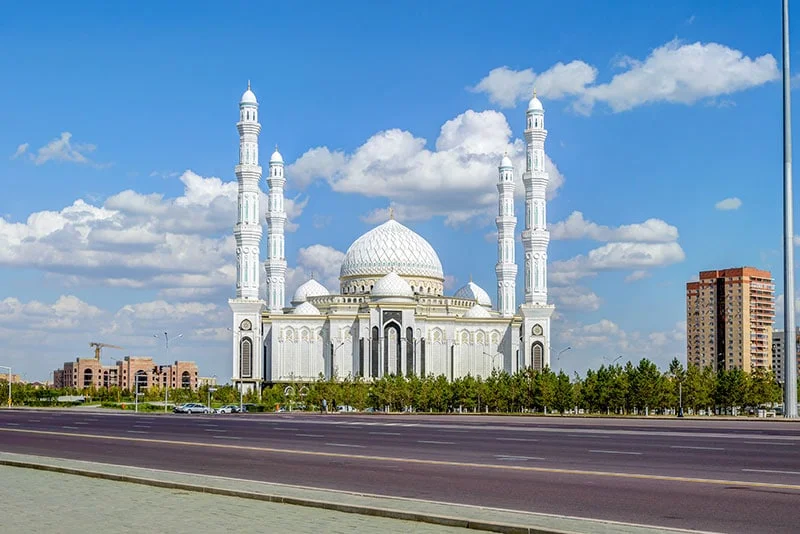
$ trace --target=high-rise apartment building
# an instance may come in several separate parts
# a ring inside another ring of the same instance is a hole
[[[785,341],[785,330],[774,330],[772,337],[772,347],[773,369],[777,381],[782,384],[784,383],[784,367]],[[796,330],[797,354],[798,368],[800,368],[800,326]]]
[[[699,281],[686,283],[687,363],[703,367],[710,366],[715,370],[739,368],[748,372],[755,367],[772,368],[772,332],[775,313],[774,284],[770,272],[749,267],[699,272]]]

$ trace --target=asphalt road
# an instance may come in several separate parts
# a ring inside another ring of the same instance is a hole
[[[777,421],[641,420],[456,416],[401,416],[333,414],[159,415],[20,410],[0,412],[0,450],[4,451],[380,494],[653,525],[721,532],[797,532],[800,501],[800,423]]]

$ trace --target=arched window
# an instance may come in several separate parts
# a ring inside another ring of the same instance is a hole
[[[535,342],[532,346],[532,354],[531,363],[534,369],[542,369],[543,361],[543,346],[541,342]]]
[[[250,338],[246,337],[240,342],[240,374],[242,378],[250,378],[252,375],[252,342]]]

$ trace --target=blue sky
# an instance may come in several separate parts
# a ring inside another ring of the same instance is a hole
[[[260,102],[262,156],[277,143],[287,163],[289,293],[313,271],[333,290],[341,254],[355,238],[382,220],[391,204],[399,219],[429,240],[439,253],[452,292],[471,277],[494,297],[496,167],[504,149],[512,153],[519,174],[525,103],[534,84],[545,106],[552,187],[548,218],[551,224],[550,287],[559,315],[553,327],[553,348],[573,346],[560,363],[566,370],[582,372],[618,355],[634,360],[648,356],[663,366],[674,356],[684,357],[684,286],[700,270],[747,265],[771,269],[782,295],[780,2],[583,2],[542,4],[527,2],[436,2],[148,3],[8,5],[0,26],[0,72],[0,174],[7,189],[0,200],[0,364],[11,365],[31,379],[42,379],[65,361],[90,354],[88,341],[116,343],[127,349],[106,353],[107,360],[129,354],[197,360],[204,375],[230,376],[227,298],[233,294],[232,227],[234,220],[237,104],[249,78]],[[152,334],[166,330],[185,335],[167,355]]]

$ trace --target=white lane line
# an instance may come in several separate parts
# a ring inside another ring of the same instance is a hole
[[[750,469],[742,469],[743,472],[753,472],[762,473],[783,474],[796,475],[800,475],[800,472],[796,471],[773,470]]]
[[[215,438],[224,439],[231,439],[238,440],[242,438],[234,436],[217,435],[212,436]]]
[[[4,424],[11,426],[20,426],[20,424],[18,423],[11,422],[7,422]]]
[[[79,428],[75,426],[74,426],[62,426],[63,429],[68,429],[75,430]]]
[[[442,430],[443,432],[454,433],[468,433],[468,431],[466,430]]]
[[[284,431],[295,431],[300,430],[299,428],[289,427],[276,427],[275,430]]]
[[[318,434],[303,434],[299,433],[295,435],[298,437],[309,437],[320,438],[325,436]]]
[[[424,440],[419,440],[416,442],[420,443],[429,444],[452,445],[455,445],[455,442],[445,441]]]
[[[530,442],[534,442],[539,441],[538,439],[524,438],[514,438],[510,437],[506,438],[502,437],[499,437],[495,440],[502,441],[511,441]]]
[[[609,439],[609,436],[603,436],[591,435],[591,436],[575,434],[568,434],[567,437],[578,438],[584,438],[589,437],[593,439]]]
[[[644,453],[640,452],[623,451],[603,450],[589,450],[590,453],[616,454],[631,455],[641,455]]]
[[[402,433],[390,432],[381,432],[378,431],[374,432],[369,432],[370,435],[383,435],[396,436],[400,436],[401,434]]]
[[[329,446],[344,447],[363,448],[366,446],[360,445],[351,444],[333,443],[326,443],[324,444]]]
[[[498,460],[505,461],[516,461],[539,460],[545,460],[545,458],[539,457],[520,456],[516,455],[494,455]]]
[[[90,423],[86,422],[76,422],[73,424],[80,425],[87,425]]]
[[[143,434],[147,434],[149,433],[145,431],[135,430],[129,430],[126,432],[131,433]]]
[[[33,423],[37,423],[41,422],[41,420],[37,419],[29,419],[28,421]]]
[[[795,443],[787,442],[743,442],[744,444],[757,445],[766,445],[787,446],[793,446],[797,445]]]
[[[669,448],[678,449],[683,449],[702,450],[706,450],[723,451],[726,449],[719,447],[696,446],[672,446]]]
[[[207,428],[209,429],[205,429],[205,431],[210,432],[226,433],[228,431],[226,430],[211,428]]]

